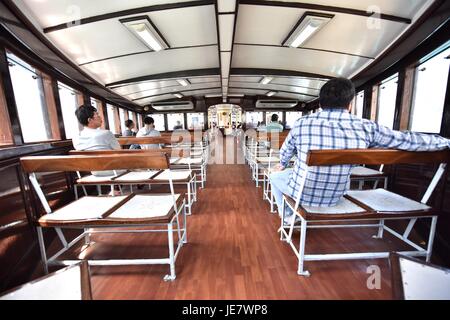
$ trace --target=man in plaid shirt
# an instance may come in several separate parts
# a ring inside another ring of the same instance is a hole
[[[300,185],[299,184],[305,171],[307,154],[309,150],[338,149],[390,148],[411,151],[433,151],[445,149],[450,147],[450,140],[434,135],[395,131],[371,121],[359,118],[350,114],[351,102],[355,95],[355,89],[353,83],[348,79],[338,78],[329,81],[322,87],[319,98],[321,107],[324,111],[298,119],[293,126],[280,151],[280,164],[275,167],[270,177],[273,193],[280,213],[281,213],[283,193],[296,199]],[[337,165],[339,166],[317,167],[310,168],[300,200],[302,206],[328,207],[336,205],[348,189],[352,165]],[[293,169],[286,169],[290,160],[295,154],[298,158]],[[285,214],[287,224],[293,217],[292,212],[289,208]]]

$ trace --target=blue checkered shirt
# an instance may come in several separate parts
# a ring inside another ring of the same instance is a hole
[[[389,148],[411,151],[432,151],[445,149],[450,147],[450,140],[434,135],[395,131],[368,120],[359,118],[342,109],[326,109],[324,111],[301,118],[296,121],[280,150],[280,162],[285,168],[295,154],[297,158],[288,185],[289,195],[295,199],[300,187],[300,182],[305,172],[307,154],[309,150],[338,149]],[[305,206],[335,206],[348,189],[352,165],[337,165],[333,166],[309,167],[304,189],[301,196],[300,203]]]

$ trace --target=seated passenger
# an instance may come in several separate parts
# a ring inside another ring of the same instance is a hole
[[[134,127],[135,129],[135,125],[133,121],[134,120],[129,119],[124,122],[124,124],[126,128],[122,133],[122,136],[125,137],[131,137],[136,135],[136,132],[133,131]]]
[[[282,132],[284,129],[283,125],[278,122],[278,115],[276,114],[272,114],[271,118],[271,122],[266,126],[266,131],[269,132]]]
[[[183,126],[181,125],[181,121],[178,120],[177,122],[176,120],[176,124],[173,128],[173,130],[178,130],[183,129]]]
[[[275,167],[270,179],[274,196],[280,213],[281,213],[283,193],[296,200],[299,184],[305,171],[307,153],[311,150],[334,149],[388,148],[409,151],[433,151],[442,150],[450,147],[450,141],[437,135],[395,131],[369,120],[356,117],[350,113],[351,103],[355,95],[355,87],[350,80],[340,78],[330,80],[321,89],[319,99],[323,111],[298,119],[294,125],[280,150],[280,163]],[[336,205],[347,191],[352,165],[341,165],[337,166],[311,168],[308,175],[299,203],[304,206],[328,207]],[[290,159],[295,155],[298,157],[293,169],[286,169]],[[289,207],[284,217],[289,217],[285,223],[291,222],[293,217],[292,212]]]
[[[112,132],[108,130],[100,129],[102,123],[102,119],[95,108],[89,105],[82,105],[74,112],[79,122],[84,128],[79,134],[79,136],[74,137],[72,141],[75,149],[84,151],[91,150],[108,150],[121,149],[120,145]],[[92,173],[93,175],[100,176],[108,176],[114,173],[110,171],[97,171]]]
[[[133,130],[135,127],[135,123],[130,119],[129,119],[125,121],[124,124],[126,128],[122,133],[122,136],[125,137],[131,137],[136,136],[136,132]],[[132,144],[129,148],[130,149],[141,149],[140,145],[136,144]]]
[[[148,116],[144,118],[144,122],[145,126],[139,130],[136,137],[160,137],[161,135],[159,131],[155,130],[154,119]],[[140,146],[143,149],[156,149],[160,148],[160,144],[145,144]]]

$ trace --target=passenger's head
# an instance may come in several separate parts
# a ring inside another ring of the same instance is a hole
[[[134,128],[135,124],[134,124],[133,120],[129,119],[130,120],[126,120],[124,123],[126,128],[130,129],[130,130]]]
[[[148,127],[154,128],[155,127],[154,123],[154,119],[152,117],[148,116],[144,118],[144,124]]]
[[[102,119],[100,115],[98,113],[96,108],[90,105],[81,105],[75,112],[75,114],[79,122],[84,126],[95,129],[100,127],[102,124]]]
[[[272,122],[277,122],[278,120],[278,115],[276,114],[272,114],[271,119]]]
[[[351,102],[355,96],[355,88],[353,84],[350,80],[343,78],[336,78],[329,81],[321,88],[320,95],[319,99],[321,108],[326,109],[335,108],[348,109]]]

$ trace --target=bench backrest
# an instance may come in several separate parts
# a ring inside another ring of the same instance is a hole
[[[125,137],[119,138],[117,139],[120,145],[145,144],[166,144],[168,145],[180,143],[183,140],[181,136],[162,136],[160,137]]]
[[[43,172],[68,171],[103,171],[129,169],[169,169],[169,160],[167,154],[159,152],[152,154],[134,154],[136,153],[124,154],[96,155],[84,156],[77,155],[63,156],[36,156],[24,157],[20,159],[24,172],[28,173]]]
[[[450,161],[450,151],[448,150],[431,152],[415,152],[385,149],[350,149],[346,150],[311,150],[308,154],[306,164],[309,166],[320,166],[343,165],[347,164],[352,165],[360,165],[365,164],[369,165],[392,164],[400,164],[411,163],[415,164],[422,163],[436,163],[434,164],[447,163]]]
[[[172,157],[178,157],[183,158],[190,157],[190,148],[162,148],[160,149],[133,149],[111,150],[88,150],[84,151],[78,150],[73,150],[69,151],[69,155],[91,156],[100,155],[108,155],[129,154],[146,154],[151,155],[161,153],[166,153]]]

